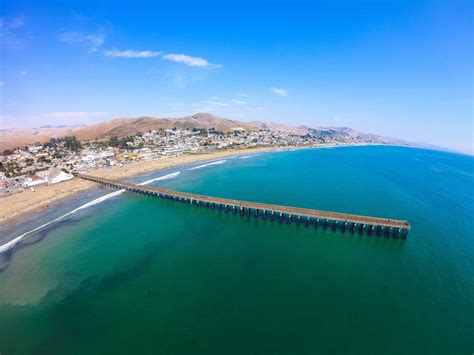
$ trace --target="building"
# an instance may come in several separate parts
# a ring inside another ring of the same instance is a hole
[[[24,187],[32,187],[40,185],[47,184],[47,180],[44,179],[37,175],[34,175],[24,180]]]
[[[52,168],[49,170],[41,172],[37,174],[49,183],[47,184],[55,184],[60,182],[69,180],[73,178],[73,175],[65,172],[57,168]]]

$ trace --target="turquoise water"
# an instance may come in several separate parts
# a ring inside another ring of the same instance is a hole
[[[474,158],[467,156],[417,149],[393,147],[347,147],[262,154],[243,159],[235,158],[199,169],[175,168],[180,174],[174,178],[155,182],[156,186],[211,195],[408,220],[413,226],[407,240],[362,236],[246,218],[207,209],[126,193],[77,212],[62,221],[26,238],[12,250],[0,257],[0,354],[127,354],[132,353],[169,354],[471,354],[474,350]]]

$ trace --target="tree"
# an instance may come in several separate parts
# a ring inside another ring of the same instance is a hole
[[[56,159],[60,159],[64,157],[63,156],[60,152],[56,151],[55,151],[52,156],[52,157]]]
[[[77,151],[81,149],[82,147],[81,143],[79,142],[75,136],[68,136],[64,137],[64,147],[72,151]]]
[[[118,138],[115,136],[114,136],[109,140],[108,144],[113,147],[117,147],[118,145]]]

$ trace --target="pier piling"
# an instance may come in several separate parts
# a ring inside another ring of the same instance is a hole
[[[204,206],[210,209],[228,212],[230,207],[233,214],[236,214],[238,207],[241,216],[247,215],[247,217],[251,217],[253,208],[253,216],[258,218],[261,213],[263,219],[267,219],[267,210],[270,214],[270,219],[274,222],[277,212],[279,223],[283,222],[285,215],[288,224],[292,223],[294,214],[296,217],[296,224],[299,225],[304,221],[305,225],[309,227],[314,219],[314,227],[317,228],[321,225],[325,230],[331,222],[332,230],[336,231],[340,221],[340,230],[344,233],[348,227],[351,233],[357,230],[361,235],[365,232],[370,236],[374,235],[406,239],[411,226],[408,222],[400,220],[355,215],[333,212],[315,210],[295,207],[274,205],[261,203],[228,199],[181,192],[154,187],[110,180],[82,174],[76,174],[80,178],[98,183],[110,188],[123,189],[127,191],[192,205],[200,206]]]

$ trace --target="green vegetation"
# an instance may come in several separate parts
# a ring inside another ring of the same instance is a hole
[[[66,136],[64,139],[64,146],[65,148],[75,152],[79,151],[82,147],[81,143],[79,142],[75,136]]]
[[[130,149],[130,147],[128,143],[130,143],[134,141],[134,137],[133,136],[129,136],[124,138],[118,138],[114,136],[107,142],[106,141],[106,146],[117,147],[117,148],[126,149]]]

